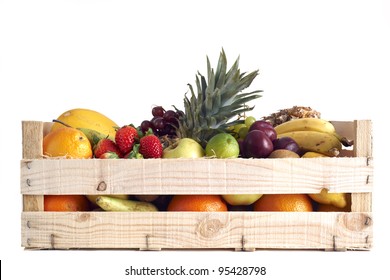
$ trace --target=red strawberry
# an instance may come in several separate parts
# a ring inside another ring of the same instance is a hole
[[[137,129],[130,125],[125,125],[117,130],[115,138],[115,141],[119,148],[122,154],[126,154],[130,152],[132,149],[134,144],[139,138]]]
[[[143,155],[144,158],[160,158],[162,157],[163,149],[162,145],[158,137],[152,134],[150,134],[145,136],[140,139],[140,144],[139,153]]]
[[[97,158],[99,158],[104,154],[108,152],[112,152],[117,154],[119,158],[122,155],[118,147],[115,142],[110,139],[106,138],[103,139],[99,140],[99,142],[95,145],[94,150],[94,156]]]

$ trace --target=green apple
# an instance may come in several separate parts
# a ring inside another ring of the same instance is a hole
[[[196,141],[190,138],[181,138],[176,142],[172,145],[164,149],[163,152],[162,158],[199,158],[204,157],[205,153],[205,152],[201,145]]]
[[[210,157],[223,158],[237,158],[239,154],[239,145],[236,139],[231,134],[222,132],[215,135],[208,141],[205,151],[206,151],[206,156]]]
[[[231,205],[248,205],[252,204],[259,199],[262,195],[263,194],[234,194],[230,195],[222,195],[222,196],[227,203]]]

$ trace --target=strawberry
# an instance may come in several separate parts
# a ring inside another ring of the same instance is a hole
[[[100,140],[99,141],[94,147],[94,154],[95,158],[99,158],[104,154],[108,152],[112,152],[117,154],[119,158],[122,155],[118,147],[115,142],[110,139],[106,138],[104,138]]]
[[[163,149],[162,145],[158,137],[153,134],[146,134],[148,135],[142,137],[140,140],[140,144],[139,153],[143,155],[144,158],[160,158],[162,157]]]
[[[116,133],[115,140],[115,141],[119,148],[122,154],[126,154],[130,152],[132,149],[134,144],[139,138],[137,129],[131,125],[125,125],[118,129]]]

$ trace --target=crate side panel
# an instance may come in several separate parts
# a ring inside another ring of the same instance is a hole
[[[43,122],[37,121],[22,121],[22,145],[23,159],[35,159],[42,158],[43,154],[43,145],[42,147],[43,139]]]
[[[373,146],[372,123],[370,120],[359,120],[354,122],[355,136],[354,152],[354,156],[359,157],[365,157],[367,160],[367,166],[373,166],[373,150],[372,152]],[[371,192],[361,193],[351,193],[351,200],[352,204],[351,207],[351,211],[356,212],[366,211],[371,212],[372,210],[372,190]],[[373,174],[368,174],[366,180],[367,184],[373,184]]]
[[[22,161],[21,166],[21,185],[23,194],[119,194],[123,193],[134,194],[229,194],[252,193],[318,193],[323,188],[327,188],[331,192],[371,192],[372,184],[366,180],[367,176],[372,176],[373,166],[367,166],[365,158],[328,158],[294,159],[251,159],[209,160],[205,159],[187,160],[166,160],[162,159],[148,160],[100,160],[96,159],[82,160],[40,160],[30,161],[28,165]]]
[[[220,213],[175,212],[139,213],[76,212],[72,213],[48,212],[43,213],[31,212],[23,212],[22,217],[22,246],[29,248],[53,249],[88,248],[102,249],[107,248],[138,249],[149,250],[170,248],[171,249],[230,249],[249,250],[257,248],[284,249],[316,249],[337,250],[354,249],[365,250],[371,247],[372,227],[370,221],[370,213],[343,213],[335,212],[331,213],[265,212],[250,213],[242,212]]]

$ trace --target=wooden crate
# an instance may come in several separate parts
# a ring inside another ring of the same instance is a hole
[[[69,249],[74,248],[97,249],[135,249],[148,250],[171,249],[230,249],[243,250],[268,249],[369,250],[372,246],[372,207],[373,170],[371,121],[361,120],[348,122],[333,122],[339,133],[355,140],[354,149],[342,151],[340,158],[275,159],[139,159],[135,160],[121,159],[104,160],[94,159],[43,159],[42,154],[42,140],[52,124],[36,121],[22,121],[23,137],[23,156],[20,179],[23,207],[21,218],[21,245],[29,249]],[[216,194],[275,193],[318,193],[323,187],[332,192],[351,192],[351,212],[252,212],[154,212],[148,213],[124,212],[43,212],[43,194]]]

